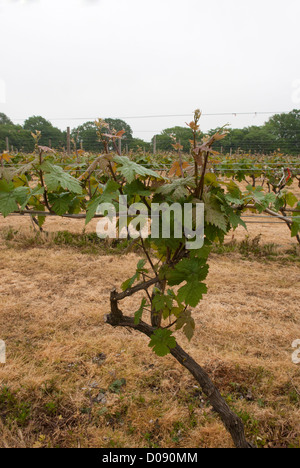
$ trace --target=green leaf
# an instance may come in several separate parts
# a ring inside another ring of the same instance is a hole
[[[17,205],[15,196],[14,192],[3,192],[5,193],[0,193],[0,211],[4,217],[4,218],[8,216],[9,214],[14,212],[18,210],[18,205]]]
[[[126,185],[124,189],[124,194],[132,196],[132,195],[136,195],[149,197],[152,193],[151,190],[147,189],[140,179],[136,179],[131,183]]]
[[[134,317],[134,324],[137,325],[140,323],[144,309],[146,305],[146,299],[144,298],[143,297],[140,308],[135,312]]]
[[[94,217],[96,213],[98,207],[101,202],[102,198],[101,197],[103,196],[98,196],[98,197],[91,201],[89,203],[87,207],[86,219],[85,224],[87,225]]]
[[[136,280],[139,280],[141,274],[144,273],[148,273],[148,270],[143,268],[146,263],[146,261],[147,260],[143,259],[138,262],[137,267],[136,273],[130,278],[125,281],[121,286],[123,291],[125,291],[128,289],[130,289]]]
[[[222,210],[219,202],[213,194],[209,193],[205,194],[203,198],[205,206],[205,221],[219,228],[226,233],[228,225],[226,216]]]
[[[146,260],[144,259],[142,259],[138,261],[137,266],[137,271],[140,272],[148,272],[148,270],[145,270],[144,267],[146,263]]]
[[[160,328],[160,329],[155,330],[155,331],[151,337],[151,340],[148,347],[152,347],[154,352],[159,356],[164,356],[170,353],[170,350],[176,347],[176,341],[170,330]]]
[[[247,227],[245,223],[241,218],[240,216],[233,212],[233,210],[230,210],[228,214],[227,212],[229,219],[229,221],[233,229],[235,229],[240,225],[242,225],[247,231]]]
[[[172,286],[180,284],[186,280],[186,285],[181,287],[178,292],[178,297],[179,301],[191,306],[195,308],[201,299],[202,299],[203,295],[207,293],[207,288],[205,284],[201,282],[207,277],[209,267],[208,266],[205,259],[194,258],[190,259],[183,259],[180,263],[175,266],[174,270],[167,272],[166,276],[169,284]]]
[[[67,192],[68,193],[64,193],[57,195],[55,195],[49,194],[49,201],[52,205],[52,209],[56,214],[61,216],[67,212],[74,199],[74,195]]]
[[[294,207],[294,206],[298,201],[298,199],[293,193],[289,192],[285,194],[285,198],[286,204],[292,208]]]
[[[46,173],[44,177],[47,187],[48,191],[56,191],[60,187],[73,193],[78,194],[82,194],[82,188],[78,180],[73,177],[68,173],[64,171],[61,167],[48,163],[44,163],[43,167]]]
[[[118,197],[119,193],[120,185],[114,181],[113,180],[109,180],[103,189],[103,193],[94,199],[89,202],[87,209],[86,219],[85,223],[86,225],[92,220],[96,213],[99,205],[102,203],[111,203],[113,199]]]
[[[0,193],[3,192],[10,192],[14,190],[14,184],[12,182],[8,182],[5,180],[0,180]]]
[[[166,275],[169,285],[173,286],[180,284],[184,281],[188,282],[192,280],[203,281],[207,276],[209,267],[208,266],[205,259],[196,258],[188,259],[188,258],[182,260],[177,264],[173,270],[169,271]]]
[[[190,177],[191,178],[182,178],[174,180],[172,183],[163,185],[164,186],[159,187],[156,191],[157,194],[167,195],[172,193],[174,195],[172,195],[174,199],[179,199],[185,197],[188,193],[186,187],[195,187],[194,180],[194,179]]]
[[[292,221],[293,219],[293,223],[291,229],[291,235],[292,237],[296,237],[300,232],[300,216],[293,216]]]
[[[111,203],[113,199],[118,197],[119,195],[120,185],[116,182],[113,180],[109,180],[106,184],[104,188],[103,193],[101,196],[101,202],[104,203]]]
[[[162,311],[165,306],[165,299],[164,295],[160,294],[156,294],[153,298],[152,303],[153,306],[156,311],[157,312],[158,312]]]
[[[118,165],[118,170],[127,180],[129,184],[135,180],[135,176],[138,175],[145,177],[152,177],[156,179],[163,179],[159,174],[152,170],[148,169],[143,166],[131,161],[125,156],[114,156],[114,160]]]
[[[267,194],[263,191],[263,187],[259,186],[254,188],[250,184],[247,188],[256,205],[257,210],[260,212],[264,211],[264,209],[268,208],[269,205],[272,204],[276,203],[276,199],[277,199],[276,195],[273,193],[267,193]]]
[[[126,281],[122,283],[121,287],[123,291],[125,291],[131,288],[135,281],[139,278],[139,274],[137,273],[135,273],[132,277],[126,280]]]
[[[19,210],[18,203],[23,204],[28,194],[28,187],[17,187],[16,189],[10,190],[13,188],[13,184],[8,184],[4,181],[0,181],[2,182],[0,189],[5,190],[2,192],[0,192],[0,211],[3,215],[5,217],[14,212]]]
[[[40,185],[36,187],[31,191],[29,193],[26,197],[26,198],[21,207],[21,210],[23,210],[29,202],[32,197],[42,195],[44,192],[44,187],[41,187]]]
[[[192,307],[196,307],[200,301],[203,297],[204,294],[207,294],[207,286],[203,283],[199,282],[196,280],[191,280],[185,285],[180,288],[178,292],[178,299],[183,302],[184,301],[186,305],[190,305]]]
[[[183,326],[183,330],[185,334],[189,341],[191,340],[194,334],[195,328],[195,322],[191,315],[191,311],[185,310],[187,311],[182,312],[178,318],[177,321],[176,326],[176,330],[180,330]]]
[[[109,390],[113,393],[120,393],[122,387],[126,385],[126,380],[123,378],[115,380],[109,387]]]

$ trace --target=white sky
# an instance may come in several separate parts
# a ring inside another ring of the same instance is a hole
[[[300,0],[70,0],[0,0],[0,112],[4,112],[17,124],[32,115],[42,115],[60,128],[74,127],[89,119],[96,118],[175,114],[190,114],[197,106],[205,113],[272,112],[289,111],[300,106],[300,38],[299,34]],[[125,119],[134,130],[134,136],[149,140],[153,134],[173,125],[185,125],[188,117]],[[228,122],[234,127],[262,124],[269,116],[202,116],[202,127],[204,131]]]

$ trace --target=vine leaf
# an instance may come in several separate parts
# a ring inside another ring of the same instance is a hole
[[[285,197],[286,204],[292,208],[297,204],[298,200],[298,198],[291,192],[287,192],[289,193],[284,194],[284,199]]]
[[[143,166],[131,161],[125,156],[114,156],[114,160],[118,165],[118,171],[125,177],[129,184],[135,180],[135,176],[138,175],[145,177],[152,177],[156,179],[163,179],[159,174],[152,170],[148,169]]]
[[[64,214],[68,211],[70,206],[74,200],[74,195],[68,192],[64,192],[66,193],[56,194],[49,194],[49,201],[52,205],[52,209],[56,214],[60,216]]]
[[[140,323],[144,309],[147,303],[145,298],[143,298],[139,309],[135,312],[134,317],[134,324],[137,325]]]
[[[136,273],[130,278],[125,281],[121,286],[123,291],[125,291],[131,288],[135,282],[136,281],[140,279],[140,275],[143,273],[148,273],[148,270],[144,268],[145,264],[146,264],[146,260],[143,259],[138,262],[137,267]]]
[[[172,183],[163,185],[164,186],[159,187],[156,191],[157,194],[167,195],[172,193],[173,198],[177,200],[187,195],[188,193],[186,186],[187,187],[195,187],[194,181],[193,178],[189,177],[187,178],[182,178],[174,180]]]
[[[44,192],[44,187],[42,187],[39,185],[32,190],[32,192],[30,189],[29,193],[26,198],[23,202],[21,208],[21,210],[23,210],[29,202],[31,198],[35,196],[42,195]]]
[[[14,186],[10,181],[9,183],[5,181],[0,181],[0,211],[3,215],[5,217],[19,209],[18,204],[23,204],[27,198],[28,192],[28,187],[20,187],[14,188]]]
[[[152,193],[151,190],[147,189],[140,179],[136,179],[131,183],[126,185],[124,192],[127,195],[137,195],[149,197]]]
[[[159,356],[164,356],[170,353],[170,350],[176,347],[176,341],[170,330],[158,328],[151,336],[151,340],[148,347],[152,347],[154,352]]]
[[[186,281],[186,284],[179,289],[178,294],[178,300],[192,307],[196,307],[200,300],[202,299],[203,295],[207,293],[207,288],[205,284],[201,282],[206,279],[209,267],[205,262],[205,259],[194,258],[190,259],[183,259],[180,263],[175,266],[174,270],[167,272],[166,276],[168,280],[169,285],[174,286]]]
[[[180,288],[178,292],[178,299],[183,302],[184,301],[186,305],[190,305],[192,307],[196,307],[200,301],[205,293],[206,295],[208,290],[206,284],[199,282],[195,279],[190,281],[185,285]]]
[[[190,342],[194,334],[195,328],[195,322],[191,315],[191,311],[187,310],[183,312],[182,312],[178,318],[177,321],[176,326],[176,330],[180,330],[183,326],[183,331]]]
[[[293,216],[293,223],[291,229],[291,235],[292,237],[296,237],[299,234],[300,230],[300,216]]]
[[[96,199],[91,200],[87,208],[86,222],[84,223],[88,224],[95,215],[99,205],[102,203],[111,203],[113,199],[119,195],[119,189],[120,187],[118,183],[112,180],[109,180],[103,189],[103,193],[95,198]]]
[[[203,195],[203,199],[205,206],[205,218],[206,222],[211,224],[219,228],[226,233],[228,224],[226,215],[222,212],[220,204],[214,195],[210,193]]]
[[[172,166],[169,172],[169,176],[171,177],[171,176],[175,175],[179,177],[182,175],[182,170],[183,170],[189,167],[189,163],[185,161],[184,160],[180,166],[180,161],[175,161]],[[181,148],[182,150],[182,146],[180,144]],[[177,145],[173,145],[171,146],[175,146]]]
[[[73,177],[68,173],[64,171],[61,167],[51,164],[47,162],[43,164],[42,168],[44,169],[46,173],[44,178],[49,191],[56,191],[60,187],[73,193],[81,195],[82,193],[82,188],[78,180]]]

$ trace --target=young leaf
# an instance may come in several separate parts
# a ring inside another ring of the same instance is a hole
[[[82,188],[78,180],[73,177],[68,173],[64,171],[61,167],[48,163],[44,163],[43,167],[46,172],[45,176],[45,180],[47,187],[48,191],[56,191],[60,187],[73,193],[78,194],[82,194]]]
[[[86,221],[85,224],[88,224],[95,215],[99,205],[102,203],[111,203],[113,199],[118,197],[119,195],[119,188],[120,188],[119,184],[112,180],[109,180],[105,186],[104,185],[103,193],[94,199],[89,202],[87,209]]]
[[[191,315],[191,311],[187,310],[183,312],[182,312],[177,320],[176,326],[176,330],[180,330],[183,326],[183,330],[185,334],[189,341],[191,340],[194,334],[195,328],[195,322]]]
[[[152,170],[148,169],[143,166],[131,161],[125,156],[117,156],[113,159],[118,165],[118,170],[127,180],[129,184],[135,180],[135,176],[138,175],[145,177],[152,177],[158,179],[163,178],[159,174]]]
[[[170,350],[176,347],[176,341],[170,330],[160,328],[156,330],[155,331],[151,337],[151,340],[148,347],[152,347],[154,352],[159,356],[164,356],[170,353]]]
[[[169,285],[173,286],[180,284],[184,281],[187,283],[178,290],[178,298],[180,302],[184,302],[192,307],[196,307],[200,300],[202,299],[203,295],[207,293],[207,288],[205,284],[201,282],[207,277],[208,269],[209,268],[204,259],[194,258],[190,259],[183,259],[180,263],[176,265],[174,269],[166,274]]]
[[[27,197],[28,193],[28,187],[17,187],[16,189],[12,189],[13,185],[12,184],[8,184],[4,181],[2,181],[1,190],[2,188],[6,191],[0,192],[0,211],[3,215],[5,217],[19,209],[18,204],[23,204]],[[5,182],[5,184],[2,183]]]
[[[136,273],[130,278],[125,281],[122,285],[122,290],[125,291],[131,288],[135,281],[140,279],[140,275],[143,273],[148,273],[148,270],[143,268],[145,267],[146,261],[147,260],[143,259],[138,262],[137,267]]]
[[[190,306],[195,308],[203,297],[204,294],[207,294],[207,286],[203,283],[199,282],[195,279],[190,281],[185,285],[180,288],[178,292],[178,298],[181,302],[185,302],[185,304]]]
[[[214,195],[210,193],[205,194],[203,198],[205,206],[205,218],[206,222],[211,224],[219,228],[226,233],[227,231],[227,227],[228,223],[227,222],[226,215],[222,212],[220,204]]]
[[[135,312],[134,317],[134,324],[137,325],[140,323],[144,309],[146,305],[146,299],[144,298],[143,297],[140,308]]]
[[[87,225],[93,218],[94,217],[98,207],[101,202],[102,198],[102,195],[101,195],[90,201],[87,207],[86,219],[85,224]]]
[[[21,210],[23,210],[28,203],[29,203],[30,199],[34,196],[42,195],[44,192],[44,187],[38,186],[37,187],[32,190],[32,192],[30,189],[30,191],[23,203],[21,207]]]
[[[49,194],[49,201],[52,205],[52,209],[56,214],[61,216],[67,212],[74,199],[74,195],[68,192],[67,193],[57,194],[59,195]]]
[[[291,231],[291,235],[292,237],[296,237],[300,232],[300,216],[293,216],[293,222]]]

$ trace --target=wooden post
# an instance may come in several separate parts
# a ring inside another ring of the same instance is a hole
[[[126,144],[126,153],[128,156],[128,144]]]
[[[80,143],[80,149],[83,150],[83,140],[81,140]]]
[[[118,141],[118,147],[119,153],[121,156],[122,152],[122,141],[120,137]]]
[[[153,154],[156,154],[156,134],[153,138]]]
[[[71,147],[70,132],[70,127],[67,127],[67,153],[70,154],[71,152]]]
[[[9,139],[10,138],[6,137],[6,151],[9,152]]]

